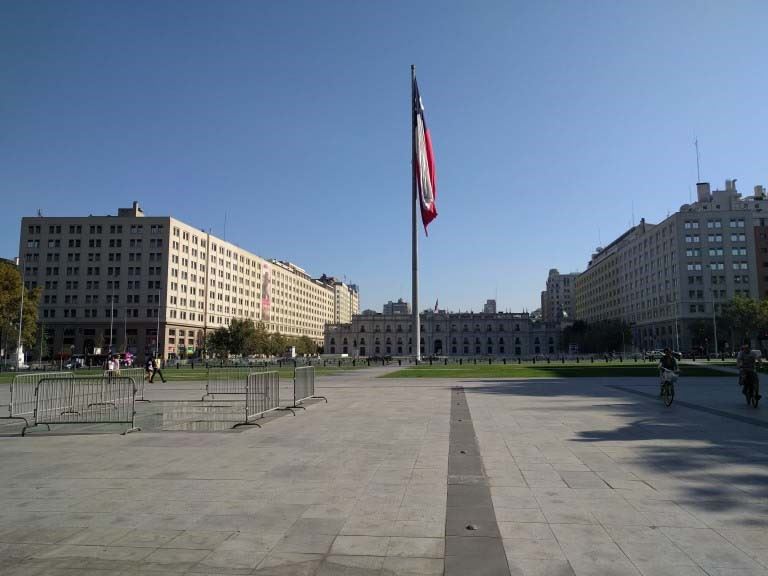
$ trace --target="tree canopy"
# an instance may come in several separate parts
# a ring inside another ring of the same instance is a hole
[[[2,334],[2,345],[10,349],[15,349],[18,336],[19,324],[19,312],[21,304],[21,293],[22,283],[20,271],[15,265],[7,262],[0,262],[0,330]],[[41,289],[36,288],[31,290],[24,289],[24,300],[22,330],[22,342],[25,348],[33,347],[36,341],[38,306]]]
[[[312,355],[317,353],[317,346],[311,338],[304,336],[294,338],[285,336],[279,333],[268,333],[264,325],[247,319],[233,319],[227,327],[216,330],[208,334],[206,345],[209,354],[220,358],[224,358],[231,354],[246,356],[257,355],[280,356],[284,354],[290,346],[295,346],[298,355]]]

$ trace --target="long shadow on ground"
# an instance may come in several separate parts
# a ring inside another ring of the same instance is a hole
[[[608,454],[615,447],[632,448],[633,458],[624,457],[617,463],[627,462],[657,477],[660,472],[668,474],[682,496],[674,500],[696,509],[714,512],[745,513],[744,526],[768,526],[768,434],[768,428],[749,422],[750,417],[759,414],[745,405],[731,379],[721,382],[692,381],[685,383],[691,397],[685,399],[693,408],[675,404],[666,409],[654,395],[658,383],[652,379],[632,383],[645,394],[641,396],[608,385],[619,382],[544,380],[526,381],[464,381],[467,392],[532,399],[523,405],[510,405],[512,409],[524,412],[525,418],[544,422],[561,421],[574,433],[565,443],[605,445]],[[724,391],[720,398],[723,415],[694,409],[698,406],[695,390],[698,386],[722,387]],[[573,416],[583,413],[583,421]]]

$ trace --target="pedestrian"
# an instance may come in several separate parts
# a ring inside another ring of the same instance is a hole
[[[148,382],[152,382],[152,378],[154,367],[153,356],[149,355],[145,363],[145,377]]]
[[[163,383],[167,382],[163,374],[161,367],[161,362],[160,358],[155,357],[153,363],[153,372],[149,382],[152,383],[155,376],[159,374]]]

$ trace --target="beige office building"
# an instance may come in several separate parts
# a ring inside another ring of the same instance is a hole
[[[768,204],[763,187],[757,186],[753,196],[743,197],[736,190],[735,181],[727,180],[725,190],[711,190],[708,183],[697,184],[697,201],[687,204],[658,224],[651,224],[642,220],[606,247],[594,253],[588,267],[576,280],[576,317],[587,322],[616,319],[627,322],[632,328],[634,346],[646,350],[668,346],[683,350],[705,345],[711,353],[715,348],[713,341],[704,342],[701,336],[703,326],[713,325],[713,314],[719,313],[723,304],[738,295],[758,298],[758,276],[764,273],[756,251],[755,228],[766,226],[765,210]],[[718,351],[733,346],[722,331],[718,333]]]
[[[20,242],[21,268],[26,286],[43,288],[39,313],[52,353],[86,353],[96,348],[130,351],[141,356],[157,351],[164,356],[195,354],[202,348],[206,333],[226,326],[236,317],[264,323],[268,331],[291,336],[308,336],[321,345],[325,324],[336,322],[336,286],[312,277],[293,263],[266,259],[172,217],[146,217],[135,201],[132,207],[118,210],[118,216],[61,217],[23,217]],[[345,305],[347,310],[357,312],[357,286]]]
[[[573,320],[575,313],[575,302],[573,298],[577,273],[562,274],[556,269],[550,269],[546,283],[546,290],[541,292],[541,305],[542,317],[545,322],[553,323],[558,323],[567,320]]]

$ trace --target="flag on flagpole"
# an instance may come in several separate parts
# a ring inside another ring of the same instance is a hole
[[[427,225],[438,216],[435,202],[436,198],[436,182],[435,165],[430,134],[425,121],[423,105],[419,93],[417,82],[414,77],[413,84],[414,129],[415,149],[414,168],[420,207],[425,234],[427,234]]]
[[[438,311],[438,303],[439,299],[436,299],[435,307],[434,308],[434,312],[437,313]]]

